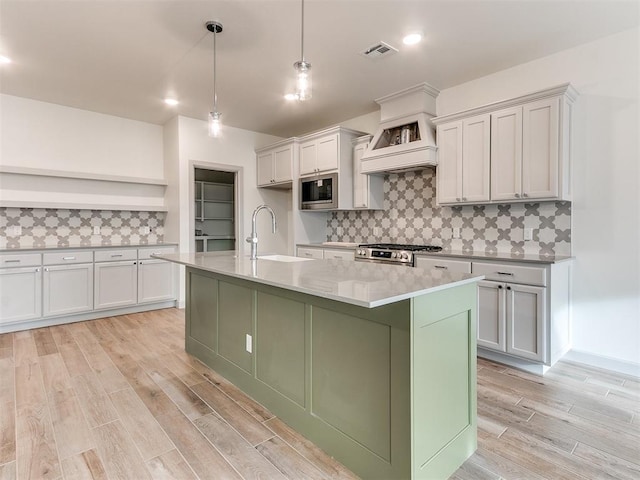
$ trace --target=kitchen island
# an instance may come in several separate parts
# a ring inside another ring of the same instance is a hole
[[[159,258],[186,265],[186,349],[272,411],[276,415],[365,479],[446,479],[476,450],[476,330],[477,282],[482,276],[335,260],[311,260],[282,256],[268,256],[251,261],[248,257],[201,253],[163,255]]]

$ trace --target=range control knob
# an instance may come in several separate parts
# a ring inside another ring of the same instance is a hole
[[[391,254],[391,258],[396,258],[398,256],[396,252],[392,252]]]
[[[408,259],[409,257],[408,253],[404,252],[402,254],[402,259]]]

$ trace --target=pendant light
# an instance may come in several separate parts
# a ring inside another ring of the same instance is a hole
[[[296,98],[301,101],[304,101],[312,97],[312,87],[311,64],[305,60],[304,53],[304,0],[301,0],[301,60],[293,64],[296,71]]]
[[[214,54],[213,59],[213,110],[209,113],[208,122],[208,133],[210,137],[216,138],[220,135],[221,125],[221,114],[217,109],[216,78],[216,61],[217,57],[216,48],[216,40],[217,34],[223,32],[223,27],[221,23],[214,21],[208,21],[206,25],[207,30],[213,33],[213,50]]]

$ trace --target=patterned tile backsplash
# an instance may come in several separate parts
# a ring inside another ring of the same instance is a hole
[[[436,180],[435,173],[432,169],[387,175],[384,183],[385,211],[343,211],[333,212],[328,220],[327,241],[368,243],[379,242],[439,245],[446,249],[472,252],[553,255],[571,255],[571,202],[518,203],[514,204],[442,207],[436,205],[435,188]],[[524,241],[524,228],[533,228],[532,240]],[[452,238],[452,228],[460,228],[460,238]]]
[[[163,242],[165,212],[152,212],[96,210],[24,208],[0,207],[0,248],[26,248],[78,246],[143,244]],[[93,235],[93,230],[96,226],[100,227],[100,235]],[[19,235],[14,232],[12,227],[22,227]],[[143,233],[145,227],[149,227],[149,233]]]

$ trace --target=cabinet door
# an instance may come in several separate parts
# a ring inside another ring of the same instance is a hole
[[[41,305],[42,282],[41,271],[39,267],[26,267],[24,268],[18,268],[0,269],[0,323],[5,323],[23,321],[41,317]]]
[[[488,201],[490,197],[490,115],[486,114],[463,120],[462,125],[462,167],[461,171],[462,179],[462,187],[461,196],[463,202],[475,202]]]
[[[513,284],[507,284],[507,303],[506,307],[507,323],[507,353],[538,361],[544,361],[545,333],[545,323],[546,317],[545,310],[546,288]]]
[[[95,309],[112,308],[135,305],[137,301],[137,261],[123,261],[121,262],[96,263],[94,273],[94,282],[95,290],[94,305]]]
[[[334,134],[317,140],[317,146],[316,169],[320,172],[338,169],[339,149],[338,134]]]
[[[463,140],[462,129],[462,122],[459,121],[446,124],[438,125],[437,130],[438,152],[437,181],[437,197],[440,204],[456,203],[461,201],[462,169]]]
[[[174,264],[163,260],[140,260],[138,267],[138,286],[137,297],[138,303],[143,303],[173,300],[175,299],[174,283]]]
[[[49,266],[44,268],[43,279],[43,316],[51,316],[71,314],[89,311],[93,309],[93,298],[94,294],[93,285],[93,263],[89,264],[80,264]]]
[[[262,186],[271,184],[274,178],[273,173],[273,154],[271,151],[266,153],[262,153],[257,156],[257,185]]]
[[[356,144],[354,148],[353,159],[353,195],[354,199],[353,202],[354,208],[367,208],[369,205],[369,176],[361,173],[361,159],[367,147],[366,143]]]
[[[530,103],[523,106],[523,130],[522,139],[523,145],[522,164],[523,198],[558,198],[559,126],[559,98],[553,98]]]
[[[316,164],[317,152],[316,141],[311,141],[300,144],[300,175],[311,174],[315,173],[317,170]]]
[[[484,281],[478,282],[478,304],[479,302],[478,314],[477,345],[486,348],[503,352],[506,351],[506,331],[505,327],[506,323],[505,310],[505,284],[496,282]]]
[[[502,110],[491,114],[491,200],[501,200],[520,199],[522,184],[522,107],[515,107]]]
[[[275,150],[273,156],[273,163],[274,181],[277,183],[292,181],[292,172],[293,150],[292,144],[287,146],[281,147]]]

